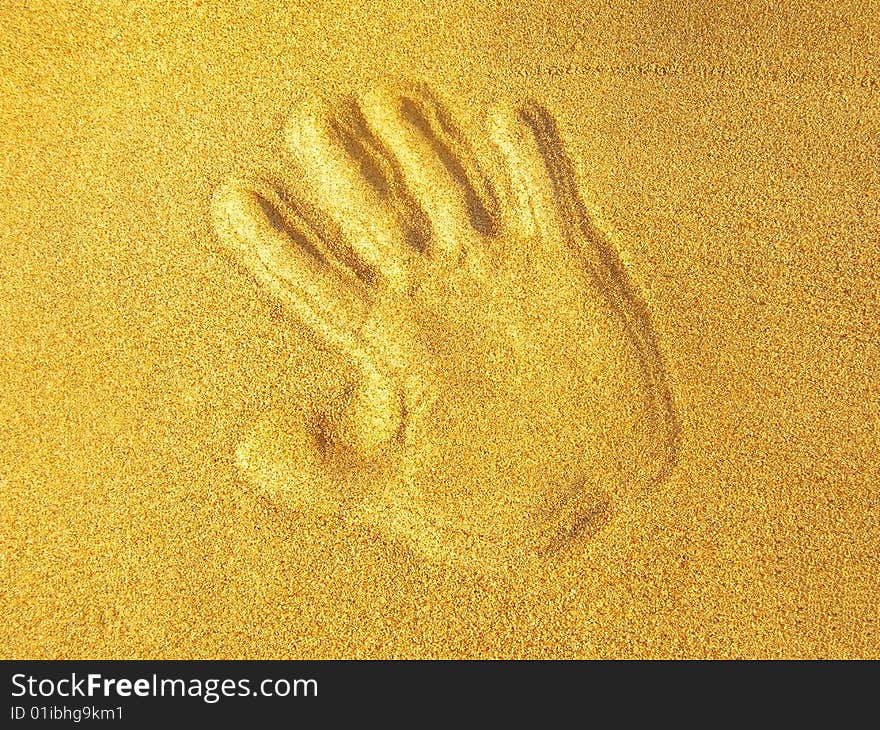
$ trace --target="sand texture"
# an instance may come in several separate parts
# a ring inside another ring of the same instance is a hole
[[[378,7],[321,1],[310,4],[115,4],[7,10],[0,30],[2,173],[0,472],[3,658],[880,657],[880,205],[880,69],[872,13],[839,5],[660,8],[653,4],[385,3]]]

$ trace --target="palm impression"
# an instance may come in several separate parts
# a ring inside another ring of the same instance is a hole
[[[430,92],[374,94],[359,99],[302,105],[292,117],[283,134],[283,153],[270,171],[228,182],[213,196],[212,217],[219,239],[271,299],[289,314],[284,323],[332,348],[344,362],[343,387],[300,403],[280,404],[248,427],[236,452],[238,465],[247,483],[294,510],[340,513],[435,560],[491,569],[544,558],[594,535],[612,515],[616,505],[664,478],[675,460],[677,432],[671,399],[647,310],[629,282],[617,253],[589,220],[578,193],[573,169],[550,113],[536,104],[490,110],[479,125],[463,126]]]

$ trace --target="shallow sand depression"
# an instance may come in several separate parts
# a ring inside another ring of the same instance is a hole
[[[878,345],[877,68],[870,65],[871,30],[863,13],[752,7],[746,14],[692,8],[675,16],[633,6],[531,8],[460,2],[353,7],[330,4],[228,8],[13,11],[2,33],[3,396],[0,402],[0,504],[5,612],[4,658],[585,657],[877,657],[880,535]]]

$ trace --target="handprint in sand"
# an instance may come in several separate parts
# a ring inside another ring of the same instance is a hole
[[[678,432],[671,398],[649,316],[613,248],[592,223],[578,193],[574,170],[550,113],[535,103],[491,110],[467,128],[431,92],[407,94],[374,93],[356,100],[301,105],[285,128],[280,159],[270,172],[228,182],[214,195],[212,215],[220,240],[288,316],[286,323],[337,351],[346,370],[342,389],[272,410],[249,427],[236,453],[244,479],[291,509],[341,512],[432,559],[493,568],[541,558],[592,536],[610,518],[617,504],[664,479],[676,457]]]

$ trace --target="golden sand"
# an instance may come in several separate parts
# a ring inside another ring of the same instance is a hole
[[[588,657],[880,657],[880,468],[877,153],[880,89],[871,12],[829,5],[660,10],[650,3],[558,6],[463,2],[387,3],[379,7],[323,2],[298,7],[131,4],[4,11],[2,30],[2,373],[0,464],[5,658]]]

